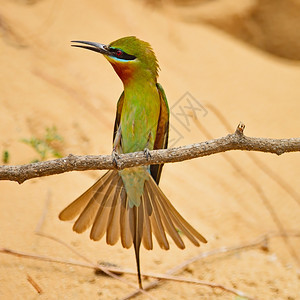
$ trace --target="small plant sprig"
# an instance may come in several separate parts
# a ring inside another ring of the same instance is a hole
[[[46,128],[46,132],[44,137],[40,138],[32,137],[28,139],[22,139],[21,141],[26,144],[30,146],[38,153],[39,157],[39,158],[33,160],[32,162],[44,161],[45,160],[50,157],[60,158],[63,156],[62,155],[59,151],[60,145],[63,140],[63,138],[58,134],[57,129],[54,125],[50,128]]]
[[[8,164],[10,159],[10,155],[8,150],[4,150],[2,154],[2,160],[3,164]]]

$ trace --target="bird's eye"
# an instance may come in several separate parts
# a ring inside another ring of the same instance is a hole
[[[110,52],[112,57],[114,57],[124,60],[132,60],[136,59],[136,56],[128,54],[122,50],[117,48],[112,47],[108,47],[108,51]]]
[[[117,50],[116,53],[116,54],[119,58],[123,53],[121,50]]]

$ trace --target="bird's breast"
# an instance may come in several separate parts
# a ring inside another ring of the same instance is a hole
[[[120,122],[122,138],[122,149],[124,153],[139,151],[143,150],[146,148],[153,149],[155,137],[156,137],[157,126],[160,112],[160,101],[158,93],[155,89],[151,94],[146,90],[139,93],[138,92],[130,93],[125,93]]]

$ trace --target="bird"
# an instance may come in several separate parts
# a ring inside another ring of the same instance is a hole
[[[162,191],[158,185],[160,180],[163,164],[147,166],[138,166],[120,170],[109,170],[86,191],[63,210],[59,215],[59,220],[70,221],[77,217],[72,229],[79,234],[91,227],[90,239],[98,242],[106,233],[106,244],[115,245],[120,238],[122,246],[127,249],[134,245],[139,288],[143,289],[140,263],[140,251],[141,243],[148,251],[153,249],[152,232],[160,247],[167,251],[170,247],[166,232],[180,249],[185,249],[185,244],[182,238],[183,234],[196,246],[200,246],[199,242],[206,243],[206,239],[180,215]],[[166,149],[168,145],[169,123],[169,109],[167,99],[162,86],[157,82],[159,66],[154,52],[149,43],[141,40],[134,36],[127,36],[114,41],[107,45],[99,43],[86,41],[72,41],[72,46],[87,49],[102,54],[109,62],[123,83],[124,89],[118,101],[114,126],[112,155],[115,162],[119,159],[119,154],[141,151],[149,158],[150,150],[161,149]]]

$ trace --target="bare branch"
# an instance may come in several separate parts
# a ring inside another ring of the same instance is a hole
[[[75,266],[79,266],[92,269],[99,270],[111,273],[123,273],[137,276],[136,275],[136,272],[124,269],[115,268],[111,267],[105,267],[91,263],[78,262],[73,260],[65,260],[39,255],[31,254],[10,249],[0,247],[0,253],[10,254],[19,257],[28,258],[45,261],[66,264]],[[230,293],[250,299],[254,299],[245,293],[236,289],[230,288],[217,283],[204,281],[191,278],[177,277],[165,274],[159,274],[145,273],[142,275],[149,277],[157,278],[159,280],[164,280],[190,283],[207,286],[213,288],[218,288]],[[153,297],[145,290],[137,289],[133,294],[123,299],[129,299],[137,292],[142,293],[153,299]],[[135,286],[133,284],[123,281],[131,286]],[[120,277],[117,278],[120,280]]]
[[[240,291],[222,286],[222,285],[203,281],[185,278],[172,276],[171,275],[183,269],[188,265],[204,258],[216,255],[232,252],[255,248],[260,246],[264,250],[268,250],[268,240],[275,237],[281,236],[280,232],[271,232],[260,236],[252,242],[230,247],[224,247],[201,253],[192,258],[187,260],[175,267],[171,269],[165,274],[161,274],[143,273],[143,276],[157,278],[157,280],[145,286],[143,291],[139,289],[122,299],[129,299],[141,292],[144,292],[158,285],[163,280],[185,282],[208,286],[214,288],[220,288],[228,292],[251,299],[251,297]],[[136,276],[136,271],[115,267],[100,266],[99,264],[95,264],[91,262],[82,262],[68,259],[67,260],[35,254],[27,253],[3,247],[0,246],[0,253],[7,254],[19,257],[64,264],[94,269],[117,274],[127,274]],[[287,233],[288,236],[298,238],[300,237],[299,231],[292,231]],[[66,246],[66,244],[58,239],[42,233],[42,236],[52,239]],[[83,258],[84,257],[75,250],[76,254]],[[74,252],[71,246],[67,246],[70,250]]]
[[[64,158],[25,165],[13,166],[0,166],[0,180],[7,180],[16,181],[21,184],[28,179],[74,171],[114,169],[120,170],[127,168],[136,166],[176,162],[187,160],[233,150],[260,151],[280,155],[284,153],[300,151],[300,138],[278,139],[248,137],[243,134],[245,125],[240,123],[235,132],[224,137],[186,146],[168,149],[152,150],[149,157],[144,156],[144,151],[125,154],[121,154],[116,165],[111,155],[102,155],[96,156],[92,155],[82,156],[76,156],[71,154]]]

